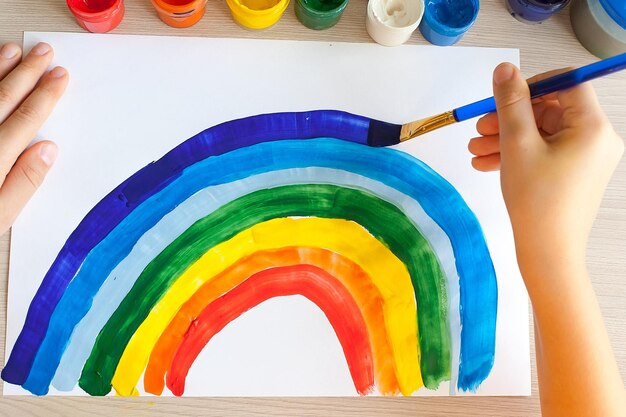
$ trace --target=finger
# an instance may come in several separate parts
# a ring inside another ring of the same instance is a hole
[[[563,108],[563,125],[569,127],[582,127],[595,126],[599,122],[606,123],[606,117],[600,105],[594,89],[591,83],[587,82],[569,89],[558,92],[558,100]]]
[[[66,70],[61,67],[57,67],[42,78],[41,82],[26,100],[20,106],[0,127],[0,186],[10,168],[18,157],[32,140],[53,109],[58,100],[61,96],[67,84],[69,77]]]
[[[534,100],[533,102],[548,101],[556,100],[563,106],[565,118],[564,121],[573,125],[587,125],[590,121],[594,121],[600,119],[604,120],[604,113],[601,108],[594,89],[590,82],[585,82],[574,87],[549,94]],[[573,66],[552,71],[532,77],[528,80],[528,84],[539,81],[573,70]]]
[[[476,126],[477,130],[480,134],[485,136],[490,135],[499,134],[499,129],[498,118],[497,113],[493,112],[494,113],[489,113],[479,119]]]
[[[494,79],[493,86],[497,109],[501,146],[504,151],[508,147],[527,146],[532,145],[536,139],[540,138],[533,112],[528,85],[521,75],[520,71],[513,65],[509,63],[503,63],[497,67],[494,73]]]
[[[57,153],[57,147],[53,142],[45,141],[34,145],[23,153],[18,159],[8,175],[4,184],[0,190],[0,234],[4,233],[13,223],[20,212],[32,196],[42,183],[46,175],[56,159]]]
[[[563,121],[563,107],[556,101],[548,101],[533,105],[533,109],[537,123],[537,127],[548,135],[553,135],[562,129]]]
[[[29,52],[20,64],[3,79],[0,82],[0,123],[3,123],[28,95],[33,90],[51,62],[53,55],[51,47],[45,43],[39,43]]]
[[[472,165],[476,170],[486,172],[499,170],[501,165],[501,161],[500,154],[493,154],[491,155],[475,157],[472,160]]]
[[[21,56],[21,48],[17,45],[13,43],[7,43],[0,48],[0,81],[11,71],[19,64]]]
[[[498,135],[479,137],[471,139],[468,145],[468,148],[471,153],[477,156],[483,156],[498,153],[500,152],[500,140]]]

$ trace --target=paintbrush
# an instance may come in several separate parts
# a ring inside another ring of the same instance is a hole
[[[442,127],[474,118],[497,110],[494,96],[455,109],[447,112],[401,125],[372,120],[370,124],[368,135],[368,145],[373,146],[391,146],[411,139]],[[580,68],[569,71],[529,84],[531,98],[535,98],[572,87],[577,85],[621,70],[626,69],[626,53],[624,53]]]

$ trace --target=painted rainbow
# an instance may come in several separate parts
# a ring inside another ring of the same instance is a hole
[[[326,315],[340,342],[357,393],[411,394],[422,387],[433,389],[449,379],[451,391],[476,389],[490,373],[494,361],[497,302],[496,273],[479,222],[454,187],[422,162],[402,152],[366,146],[377,140],[381,123],[337,110],[260,115],[224,123],[203,131],[131,176],[100,201],[86,216],[65,243],[30,304],[25,323],[2,372],[2,379],[42,396],[52,386],[66,392],[78,385],[90,395],[107,395],[113,387],[119,395],[135,395],[142,374],[145,392],[161,395],[165,386],[176,395],[183,395],[187,373],[201,350],[220,330],[248,310],[273,297],[301,295],[317,305]]]

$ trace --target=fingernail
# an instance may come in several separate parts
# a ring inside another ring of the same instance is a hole
[[[19,54],[20,50],[20,49],[17,45],[13,44],[5,44],[0,51],[0,55],[5,59],[10,59],[14,58]]]
[[[44,55],[48,53],[51,49],[50,45],[46,44],[48,43],[38,43],[32,50],[31,52],[36,55]]]
[[[494,81],[496,85],[498,85],[511,80],[514,76],[515,68],[512,64],[506,63],[504,64],[500,64],[495,70],[493,76]]]
[[[53,78],[61,78],[66,75],[66,71],[64,68],[60,67],[57,67],[50,71],[50,76]]]
[[[50,144],[46,144],[41,146],[40,151],[40,156],[43,162],[49,167],[53,165],[57,157],[58,151],[56,145]]]

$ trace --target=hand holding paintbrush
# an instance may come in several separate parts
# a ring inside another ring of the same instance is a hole
[[[532,99],[570,88],[593,79],[626,69],[626,53],[579,68],[555,74],[546,78],[530,80],[528,87]],[[400,142],[408,140],[447,125],[471,119],[484,114],[496,111],[496,102],[493,96],[455,109],[448,112],[402,125],[399,138]]]
[[[585,265],[587,240],[607,185],[624,151],[624,143],[614,130],[600,106],[592,86],[585,83],[531,100],[531,90],[517,68],[510,64],[501,64],[494,73],[494,91],[497,113],[489,113],[477,122],[477,130],[482,136],[470,140],[469,149],[476,156],[471,163],[477,170],[486,171],[500,169],[502,192],[513,227],[518,263],[533,306],[540,395],[543,415],[587,415],[622,416],[626,395]],[[557,74],[553,72],[528,80],[530,85],[544,85],[551,80],[568,78],[572,73]]]

